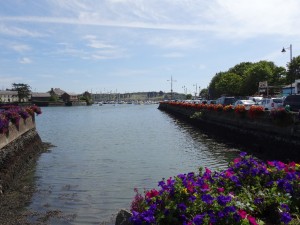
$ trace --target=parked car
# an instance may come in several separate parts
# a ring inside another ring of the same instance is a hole
[[[247,110],[253,105],[255,105],[255,102],[252,100],[238,100],[232,105],[235,107],[239,105],[243,105],[245,106]]]
[[[209,100],[208,99],[207,104],[216,104],[216,100]]]
[[[283,102],[282,98],[264,98],[259,102],[260,103],[258,104],[263,106],[265,110],[270,110],[279,108],[283,108]]]
[[[221,97],[216,100],[216,104],[221,104],[225,106],[226,105],[231,105],[236,101],[235,97],[227,97],[223,96]]]
[[[294,111],[298,112],[300,109],[300,95],[290,95],[288,96],[284,99],[283,106],[289,105],[290,106],[290,110],[293,111]]]
[[[249,97],[249,100],[251,100],[255,102],[257,105],[263,98],[264,97],[255,96],[253,97]]]

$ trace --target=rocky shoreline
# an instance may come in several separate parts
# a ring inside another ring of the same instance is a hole
[[[0,149],[0,220],[2,225],[29,224],[26,219],[30,212],[26,212],[26,207],[30,202],[32,195],[35,191],[34,174],[37,160],[41,153],[48,151],[48,150],[51,145],[47,143],[42,143],[41,139],[38,134],[35,128],[29,130],[13,141]]]

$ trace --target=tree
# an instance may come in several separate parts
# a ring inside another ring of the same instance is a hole
[[[257,94],[259,82],[263,81],[267,81],[270,86],[270,84],[273,79],[275,72],[276,67],[273,62],[264,61],[260,61],[252,65],[245,73],[245,78],[242,87],[242,94],[246,96],[250,96],[255,94],[256,92]]]
[[[253,63],[249,62],[243,62],[241,63],[240,63],[229,69],[228,72],[237,74],[238,75],[242,77],[246,76],[245,75],[245,71],[253,65]]]
[[[288,69],[286,79],[288,84],[289,83],[293,83],[296,79],[300,79],[300,56],[296,56],[298,57],[294,57],[292,60],[288,65]]]
[[[199,94],[199,96],[205,99],[208,99],[209,97],[208,93],[208,89],[206,88],[205,88],[201,90]]]
[[[187,100],[191,100],[192,98],[192,94],[187,94],[186,97]]]
[[[209,98],[214,99],[214,98],[218,98],[221,94],[222,96],[222,92],[219,92],[221,91],[217,89],[216,84],[221,78],[225,73],[223,72],[218,72],[220,73],[216,73],[214,77],[212,79],[209,85],[208,90]]]
[[[92,97],[92,95],[88,92],[86,90],[80,98],[80,100],[85,101],[86,101],[87,105],[89,105],[93,104]]]
[[[25,101],[24,100],[29,98],[30,96],[31,90],[30,92],[31,87],[29,85],[21,83],[13,83],[12,86],[12,91],[16,91],[18,92],[18,96],[19,102]]]
[[[240,95],[240,91],[242,82],[242,80],[241,76],[237,75],[238,74],[227,72],[229,73],[224,73],[216,83],[215,86],[218,91],[219,92],[226,95],[233,96],[231,95],[236,96]]]

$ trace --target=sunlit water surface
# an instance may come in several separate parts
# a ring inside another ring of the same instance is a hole
[[[157,184],[161,179],[192,171],[197,172],[199,167],[207,167],[213,170],[226,168],[228,162],[239,154],[239,150],[217,141],[189,125],[184,123],[157,109],[158,105],[125,105],[110,105],[83,107],[52,107],[42,108],[43,114],[36,117],[37,130],[43,141],[55,145],[49,152],[42,154],[38,162],[35,175],[37,190],[28,209],[38,213],[44,214],[50,224],[113,224],[113,216],[122,208],[129,208],[134,195],[133,189],[138,188],[142,193],[144,189],[157,188]],[[38,217],[32,216],[31,220],[35,223]]]

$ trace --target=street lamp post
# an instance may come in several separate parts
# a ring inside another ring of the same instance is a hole
[[[292,60],[292,44],[289,45],[291,46],[284,48],[284,46],[281,52],[285,53],[287,48],[290,52],[290,66],[291,68]],[[290,92],[291,90],[290,94],[292,95],[292,88],[293,81],[292,77],[293,79],[292,75],[293,75],[291,70],[291,87],[289,88],[291,88]]]
[[[173,82],[176,82],[176,80],[173,80],[172,75],[170,80],[166,80],[169,81],[171,84],[171,100],[173,100]]]
[[[196,100],[198,92],[197,82],[196,84],[192,85],[196,87],[195,98]]]

